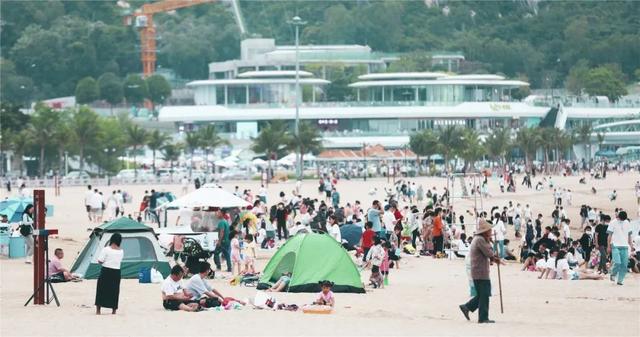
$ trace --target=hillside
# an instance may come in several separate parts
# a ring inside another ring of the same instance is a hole
[[[567,76],[577,63],[590,68],[605,64],[615,64],[625,82],[639,79],[640,61],[640,3],[635,1],[599,2],[569,1],[504,1],[500,2],[397,1],[239,1],[250,34],[276,38],[279,44],[292,43],[293,33],[286,20],[297,14],[309,23],[302,30],[301,42],[309,44],[332,44],[349,43],[366,44],[379,51],[394,52],[416,52],[434,50],[460,50],[475,65],[474,70],[503,73],[508,76],[528,78],[533,87],[563,86]],[[140,71],[138,35],[134,28],[123,25],[120,10],[113,1],[54,1],[2,2],[0,9],[2,100],[18,103],[45,97],[73,95],[77,82],[85,76],[97,77],[106,72],[112,72],[121,77]],[[181,77],[187,79],[206,78],[208,62],[238,57],[240,35],[228,6],[223,3],[211,3],[156,16],[159,35],[158,67],[172,69]],[[131,1],[132,8],[138,8],[144,1]]]

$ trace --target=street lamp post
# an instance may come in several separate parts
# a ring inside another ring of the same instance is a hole
[[[298,141],[298,150],[296,153],[296,175],[298,179],[302,179],[302,166],[300,150],[299,137],[299,113],[300,97],[299,74],[300,69],[299,60],[299,28],[307,23],[298,16],[296,16],[287,22],[295,27],[295,118],[294,133],[295,137]]]

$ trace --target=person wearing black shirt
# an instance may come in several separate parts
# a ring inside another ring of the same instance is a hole
[[[538,214],[538,218],[535,221],[535,229],[536,233],[535,235],[536,239],[540,239],[542,235],[542,214]]]
[[[611,217],[607,215],[604,215],[603,218],[604,223],[597,224],[595,228],[595,243],[600,253],[600,259],[598,267],[598,271],[607,274],[607,269],[606,265],[607,259],[608,235],[607,231],[609,222],[611,221]]]
[[[593,244],[593,242],[591,234],[591,228],[590,226],[586,226],[583,234],[579,240],[581,246],[583,251],[583,257],[585,261],[589,261]],[[603,257],[600,258],[603,259]]]
[[[284,232],[284,238],[288,240],[288,230],[286,225],[287,213],[283,203],[279,203],[276,212],[276,216],[275,216],[277,224],[277,231],[278,239],[281,240],[283,232]]]

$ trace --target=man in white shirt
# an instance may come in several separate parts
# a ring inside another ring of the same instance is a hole
[[[88,189],[85,193],[84,199],[84,203],[89,220],[90,221],[92,221],[91,203],[91,199],[92,199],[94,193],[91,185],[88,185]]]
[[[387,233],[389,233],[394,231],[394,227],[396,223],[396,219],[394,214],[392,211],[392,207],[388,206],[386,208],[385,206],[385,211],[382,218],[382,221]]]
[[[199,301],[200,305],[206,307],[216,307],[221,305],[224,300],[224,296],[212,287],[204,280],[211,271],[211,265],[207,262],[201,262],[199,268],[199,272],[194,274],[189,281],[186,288],[191,295],[192,293],[191,301]]]
[[[267,200],[267,191],[264,185],[261,185],[260,189],[259,190],[257,195],[261,201],[261,202],[266,204]]]
[[[178,217],[176,220],[176,226],[191,226],[193,211],[190,207],[184,206],[180,209]]]
[[[569,242],[571,239],[570,229],[569,222],[570,224],[570,219],[566,219],[566,218],[562,220],[562,230],[564,238],[565,243],[567,244],[571,243]]]
[[[182,180],[181,178],[182,194],[184,195],[188,193],[189,179],[185,176],[183,176]]]
[[[162,282],[162,294],[163,306],[165,309],[175,311],[180,310],[193,312],[198,310],[198,304],[190,301],[192,294],[183,288],[181,281],[184,274],[183,268],[179,265],[175,265],[171,270],[171,274]]]
[[[531,220],[533,220],[532,217],[532,211],[529,205],[530,204],[526,204],[524,211],[524,213],[525,223],[526,223]]]
[[[497,214],[496,212],[495,217],[497,221],[493,228],[493,234],[496,241],[497,249],[499,253],[499,257],[502,258],[506,257],[504,243],[506,231],[505,225],[498,212]]]
[[[610,276],[611,281],[615,281],[617,275],[617,284],[622,286],[627,270],[629,255],[629,249],[635,250],[632,241],[632,230],[630,222],[628,221],[626,211],[620,211],[617,216],[617,220],[610,223],[607,230],[609,234],[608,243],[608,250],[611,255],[611,258],[613,265]]]
[[[90,199],[90,204],[93,221],[97,223],[101,222],[102,218],[102,214],[103,196],[99,193],[97,189],[94,189],[94,192]]]
[[[118,217],[118,215],[123,216],[124,216],[124,198],[123,194],[121,190],[117,190],[116,195],[117,206],[116,213],[116,217]]]

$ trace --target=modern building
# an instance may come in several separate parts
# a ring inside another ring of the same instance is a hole
[[[595,141],[597,131],[606,133],[604,144],[615,148],[640,144],[640,135],[637,130],[618,130],[627,120],[638,119],[640,115],[640,98],[626,97],[616,103],[592,100],[560,99],[553,96],[530,96],[521,101],[514,99],[514,93],[530,84],[492,74],[475,74],[459,75],[441,72],[406,72],[400,73],[382,72],[388,63],[387,59],[378,57],[365,46],[304,46],[302,62],[340,60],[341,64],[365,65],[369,71],[345,87],[353,93],[348,100],[328,102],[326,92],[332,83],[320,74],[302,70],[299,74],[302,95],[299,116],[322,131],[324,146],[329,149],[357,149],[366,144],[379,144],[389,149],[402,148],[408,143],[410,134],[423,129],[438,129],[452,124],[475,129],[485,135],[499,127],[519,128],[539,125],[543,120],[548,124],[563,129],[572,129],[587,121],[597,127],[592,136]],[[293,126],[295,115],[295,70],[291,70],[295,60],[292,47],[276,47],[271,39],[254,39],[243,41],[241,60],[210,64],[210,79],[191,82],[186,86],[194,91],[194,105],[163,106],[159,115],[160,122],[174,122],[177,126],[213,123],[221,133],[237,143],[247,143],[251,137],[255,137],[266,123],[275,120],[286,120]]]
[[[240,59],[221,62],[209,63],[209,79],[226,79],[235,78],[241,73],[250,71],[287,70],[295,70],[295,46],[288,45],[282,46],[277,46],[274,39],[268,38],[252,38],[241,41],[241,52]],[[326,79],[326,67],[330,66],[363,67],[366,73],[379,72],[384,71],[391,63],[400,59],[401,54],[373,52],[369,46],[355,45],[299,45],[299,58],[301,69],[308,67],[319,67],[318,74],[321,78]],[[436,66],[450,72],[458,71],[465,58],[461,52],[440,51],[430,53],[432,66]]]

